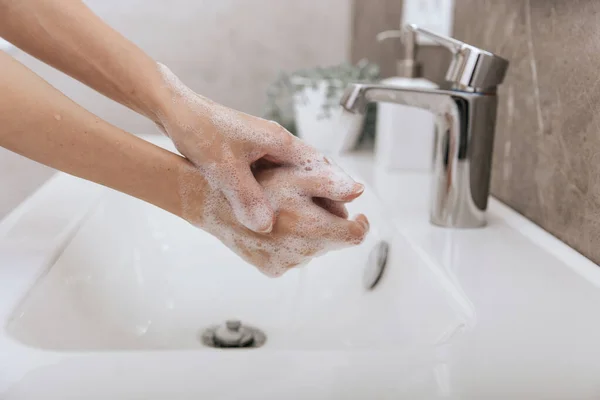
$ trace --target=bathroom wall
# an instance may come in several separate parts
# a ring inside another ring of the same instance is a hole
[[[454,35],[459,39],[503,56],[511,62],[506,80],[499,90],[499,107],[492,176],[492,194],[594,261],[600,263],[600,181],[600,26],[600,2],[593,0],[455,0]],[[371,9],[361,0],[355,0],[354,28],[352,49],[354,57],[372,51],[389,72],[394,60],[392,50],[370,50],[364,43],[375,33],[379,30],[393,28],[401,3],[391,0],[375,0]],[[442,65],[441,61],[433,57],[424,61],[434,65]],[[384,15],[394,15],[389,22]]]
[[[251,113],[260,114],[265,99],[264,92],[269,82],[275,79],[279,70],[292,70],[309,66],[334,64],[347,60],[349,56],[351,0],[345,0],[251,0],[169,0],[122,0],[118,1],[86,0],[87,4],[111,25],[144,49],[153,57],[168,65],[193,89],[224,104]],[[152,133],[156,131],[152,124],[121,106],[112,102],[55,70],[22,53],[15,56],[59,89],[92,112],[120,127],[134,133]],[[0,148],[0,219],[4,215],[52,174],[51,170]]]
[[[388,40],[378,43],[375,36],[381,31],[399,29],[402,18],[402,12],[403,4],[402,0],[353,0],[351,52],[351,59],[355,62],[363,58],[368,59],[379,64],[381,68],[381,73],[384,78],[396,75],[396,61],[403,56],[403,46],[400,40]],[[447,51],[439,46],[424,45],[420,47],[417,53],[417,61],[422,62],[422,71],[424,77],[439,84],[444,86],[444,77],[447,65],[450,59]]]
[[[506,0],[501,2],[492,0],[456,0],[455,21],[455,33],[457,38],[500,54],[511,62],[506,82],[501,88],[492,180],[492,192],[497,197],[594,261],[600,263],[600,96],[599,84],[600,76],[600,2],[593,0]]]

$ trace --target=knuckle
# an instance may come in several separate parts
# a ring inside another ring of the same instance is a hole
[[[351,221],[348,228],[346,239],[347,242],[353,244],[358,244],[362,243],[365,238],[368,231],[364,225],[358,222]]]
[[[281,141],[288,144],[292,142],[292,140],[296,139],[289,131],[279,124],[280,123],[273,122],[273,127],[271,131],[273,135]]]

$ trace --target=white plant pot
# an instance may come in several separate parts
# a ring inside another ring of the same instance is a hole
[[[344,152],[352,149],[360,137],[364,123],[365,115],[348,113],[339,106],[330,109],[330,112],[324,115],[323,106],[326,102],[328,85],[333,84],[337,85],[336,98],[328,100],[338,105],[343,92],[344,86],[341,82],[337,83],[323,80],[319,82],[315,88],[311,87],[310,83],[306,78],[295,77],[291,80],[294,85],[307,85],[304,89],[294,94],[294,110],[297,133],[298,137],[319,150],[328,153]]]

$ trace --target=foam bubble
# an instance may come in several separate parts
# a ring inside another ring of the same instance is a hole
[[[283,167],[258,176],[259,181],[263,186],[270,203],[277,212],[277,221],[271,234],[258,234],[247,229],[239,224],[232,214],[232,208],[222,192],[209,187],[202,189],[203,206],[194,208],[190,205],[187,209],[193,212],[201,212],[202,216],[197,224],[202,229],[217,237],[228,247],[242,258],[254,265],[267,276],[276,277],[296,266],[305,264],[313,258],[330,251],[361,243],[365,234],[353,235],[346,225],[333,223],[334,217],[315,204],[311,197],[300,191],[294,182],[298,173],[295,169]],[[181,192],[193,196],[200,189],[183,186]],[[195,199],[183,196],[191,205]]]

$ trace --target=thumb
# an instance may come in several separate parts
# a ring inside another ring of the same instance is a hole
[[[252,174],[250,168],[245,168],[238,172],[237,176],[239,180],[235,178],[235,182],[230,182],[223,191],[233,210],[235,216],[238,221],[247,228],[258,233],[270,233],[273,227],[275,216],[272,207],[265,194],[263,189]]]

